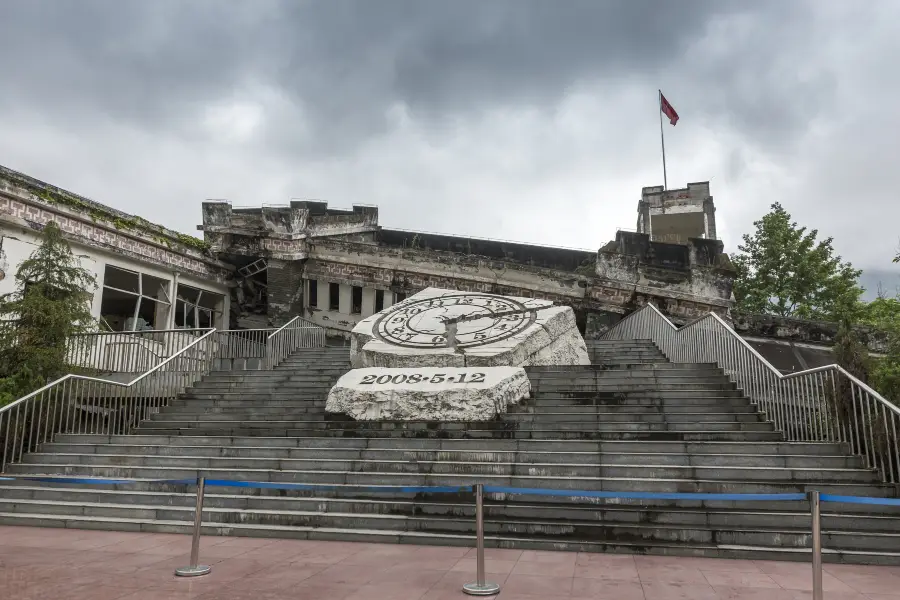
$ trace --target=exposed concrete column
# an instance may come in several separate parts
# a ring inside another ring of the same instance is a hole
[[[352,293],[352,286],[343,284],[340,285],[339,308],[339,312],[342,314],[351,314]]]
[[[323,279],[317,279],[317,305],[315,308],[322,310],[328,310],[330,299],[330,282]]]
[[[363,297],[362,300],[362,316],[367,317],[375,314],[375,303],[376,289],[367,287],[362,290]]]
[[[173,272],[173,278],[170,283],[169,294],[171,304],[165,329],[175,329],[176,310],[178,286],[180,274],[177,272]]]
[[[303,261],[289,261],[278,259],[269,259],[267,272],[268,298],[267,314],[270,324],[274,326],[282,325],[295,316],[303,315],[303,298],[304,294],[303,277]]]
[[[718,239],[717,236],[715,214],[715,206],[712,197],[708,197],[704,202],[703,208],[707,238],[712,239]]]

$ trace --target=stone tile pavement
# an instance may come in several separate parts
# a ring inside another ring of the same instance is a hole
[[[464,548],[212,537],[202,538],[201,562],[214,566],[211,575],[193,579],[175,578],[174,568],[187,565],[191,538],[178,535],[0,527],[0,599],[21,600],[323,600],[447,600],[467,598],[459,589],[475,577],[474,550]],[[658,557],[487,549],[485,558],[489,579],[503,586],[499,599],[538,600],[589,600],[805,600],[811,597],[811,575],[808,563]],[[825,565],[824,582],[826,600],[900,600],[900,567]]]

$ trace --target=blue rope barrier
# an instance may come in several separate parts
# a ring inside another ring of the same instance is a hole
[[[894,498],[857,497],[855,496],[829,495],[824,494],[820,496],[820,501],[825,502],[845,503],[877,505],[900,506],[900,499]]]
[[[206,479],[206,486],[255,488],[260,489],[303,490],[312,491],[332,491],[349,490],[404,493],[446,493],[473,492],[473,486],[370,486],[348,484],[344,485],[330,484],[311,484],[222,480],[214,480]]]
[[[681,500],[729,500],[752,501],[795,501],[806,500],[806,495],[801,493],[765,494],[728,494],[706,493],[675,493],[627,492],[568,490],[559,490],[540,488],[520,488],[497,486],[484,486],[484,493],[508,493],[526,495],[561,496],[566,497],[583,497],[617,499],[658,499]]]
[[[746,493],[726,494],[718,493],[620,492],[610,491],[564,490],[540,488],[525,488],[485,485],[483,493],[496,493],[543,496],[615,499],[749,501],[803,501],[807,499],[806,493],[774,493],[764,494]],[[473,492],[474,485],[454,486],[380,486],[267,482],[206,479],[206,486],[263,489],[317,491],[357,491],[403,493],[454,493]],[[147,483],[177,485],[196,485],[197,478],[173,479],[108,479],[65,477],[23,477],[0,476],[0,481],[25,481],[34,482],[91,485],[123,485],[137,483]],[[869,505],[900,506],[900,498],[878,498],[822,494],[819,500],[823,502],[846,503]]]

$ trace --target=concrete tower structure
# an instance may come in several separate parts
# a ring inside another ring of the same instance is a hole
[[[650,235],[652,241],[679,244],[687,244],[689,238],[717,239],[714,202],[710,193],[709,182],[688,183],[687,188],[664,191],[662,186],[644,187],[638,207],[637,232]]]

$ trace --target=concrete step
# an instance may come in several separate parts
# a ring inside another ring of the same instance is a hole
[[[334,383],[330,381],[322,381],[307,383],[300,383],[288,381],[247,384],[241,382],[211,381],[196,383],[191,389],[193,392],[208,391],[251,390],[258,393],[270,391],[293,392],[309,392],[314,390],[329,389]]]
[[[540,538],[490,535],[485,537],[485,547],[558,550],[586,552],[633,553],[766,560],[809,560],[809,550],[769,546],[732,546],[721,544],[658,543],[648,546],[646,541],[635,542],[626,540],[574,541],[569,538]],[[252,537],[365,542],[374,543],[407,543],[423,545],[471,546],[472,535],[394,530],[372,530],[282,526],[259,524],[225,524],[204,521],[201,529],[202,535],[248,536]],[[69,516],[35,513],[24,514],[0,513],[0,524],[16,526],[39,526],[99,530],[132,531],[190,534],[193,526],[184,521]],[[823,552],[823,562],[856,562],[864,564],[895,564],[899,558],[893,553],[872,551],[828,550]]]
[[[342,373],[303,373],[284,375],[286,374],[274,374],[268,373],[263,375],[251,376],[245,375],[238,373],[232,373],[228,374],[218,374],[214,376],[208,376],[196,385],[215,383],[222,383],[255,385],[267,385],[283,383],[315,383],[332,381],[337,379]]]
[[[658,378],[645,380],[627,378],[604,380],[597,380],[590,382],[569,381],[541,382],[532,385],[533,392],[548,396],[566,394],[573,394],[583,395],[587,393],[605,392],[616,393],[639,391],[651,391],[663,394],[669,392],[698,390],[709,391],[713,390],[736,391],[737,387],[734,383],[725,381],[714,381],[697,378],[697,379],[687,377],[679,378]],[[286,385],[281,388],[288,390],[290,386]],[[205,385],[203,389],[212,389]]]
[[[374,427],[316,429],[232,427],[213,427],[195,428],[173,427],[169,424],[150,422],[141,427],[139,432],[149,434],[179,436],[194,436],[198,435],[247,437],[251,436],[274,437],[352,437],[373,438],[378,437],[401,438],[460,438],[489,439],[499,437],[513,439],[572,440],[598,440],[715,441],[764,442],[781,441],[783,433],[775,431],[710,431],[706,427],[692,430],[646,430],[620,429],[601,431],[585,431],[543,428],[513,429],[482,429],[458,427],[451,424],[438,427],[408,427],[391,429]]]
[[[174,407],[208,407],[237,408],[247,406],[257,406],[294,408],[311,407],[324,407],[327,395],[308,397],[299,397],[290,395],[284,396],[252,395],[233,395],[201,394],[181,397],[169,406]]]
[[[286,419],[266,420],[264,414],[257,420],[228,418],[229,415],[213,414],[198,420],[179,414],[158,413],[152,416],[150,420],[141,424],[141,429],[148,430],[158,426],[182,428],[214,429],[233,426],[238,422],[243,429],[273,429],[277,428],[300,429],[341,429],[346,430],[378,428],[384,430],[448,429],[483,430],[497,431],[505,429],[504,424],[509,424],[520,429],[530,428],[595,431],[685,431],[697,429],[698,425],[708,432],[721,431],[771,431],[772,423],[759,421],[745,422],[733,420],[694,422],[675,422],[671,421],[655,422],[641,419],[633,421],[605,421],[599,419],[593,422],[561,421],[531,419],[526,424],[512,415],[504,422],[460,422],[456,423],[425,421],[356,421],[334,420],[290,420]]]
[[[494,462],[586,464],[593,465],[645,464],[689,466],[736,466],[782,468],[863,468],[862,458],[842,455],[788,454],[713,453],[715,448],[703,453],[678,453],[640,452],[635,447],[631,453],[622,452],[551,450],[502,450],[484,449],[380,448],[311,446],[306,447],[236,446],[205,446],[51,443],[40,447],[41,454],[106,454],[140,456],[177,456],[276,459],[371,460],[404,461],[415,463],[419,461]]]
[[[729,479],[725,476],[715,479],[664,477],[641,478],[630,476],[551,475],[547,474],[439,473],[366,471],[288,470],[213,467],[207,468],[170,466],[55,464],[39,463],[17,463],[10,466],[8,472],[14,475],[27,474],[40,477],[65,476],[148,479],[173,479],[192,478],[202,475],[208,478],[241,481],[263,481],[330,485],[335,484],[365,486],[459,486],[472,484],[473,478],[488,485],[569,490],[597,490],[711,493],[800,493],[813,489],[826,493],[840,495],[867,495],[875,497],[891,495],[893,488],[849,479],[808,482],[786,479]]]
[[[538,418],[526,420],[514,420],[519,430],[528,430],[533,428],[591,432],[620,431],[690,431],[702,429],[708,432],[740,432],[772,431],[774,427],[772,423],[760,421],[744,422],[732,420],[698,422],[694,421],[679,422],[667,420],[660,422],[654,422],[646,420],[628,421],[611,421],[598,420],[594,422],[560,421],[546,420]]]
[[[530,377],[532,373],[541,374],[567,373],[578,372],[591,372],[619,370],[668,370],[677,371],[684,370],[688,371],[699,370],[717,370],[720,375],[724,372],[714,363],[681,363],[657,362],[655,363],[623,363],[619,366],[597,365],[560,365],[528,366],[524,367]]]
[[[809,512],[802,503],[794,503],[791,509],[775,510],[759,504],[747,509],[677,506],[633,506],[618,504],[594,504],[588,505],[549,503],[500,502],[487,495],[485,506],[485,519],[534,518],[548,520],[592,521],[610,523],[654,523],[658,524],[721,527],[773,527],[800,528],[809,527]],[[209,487],[205,496],[204,506],[209,509],[282,511],[286,510],[329,513],[432,515],[474,518],[474,507],[468,495],[421,495],[417,499],[359,497],[301,496],[285,491],[289,495],[266,495],[267,490],[261,490],[262,495],[230,493],[230,488]],[[84,506],[101,504],[126,509],[133,506],[159,507],[164,506],[193,508],[196,494],[171,491],[144,491],[45,486],[4,486],[0,495],[4,501],[61,502]],[[841,513],[822,509],[822,527],[824,531],[900,532],[900,520],[891,515]]]
[[[251,447],[282,448],[335,448],[409,450],[512,452],[592,452],[618,454],[633,454],[643,452],[662,454],[685,454],[696,455],[709,454],[740,455],[757,454],[790,456],[803,455],[844,455],[847,449],[843,445],[834,443],[792,442],[779,441],[768,444],[759,444],[750,442],[710,441],[691,442],[671,441],[582,441],[573,440],[453,439],[415,438],[402,439],[349,437],[345,438],[313,437],[258,437],[175,436],[142,434],[124,435],[78,434],[62,434],[57,436],[55,443],[64,444],[159,446],[174,448],[183,446],[220,448],[224,450]]]
[[[317,391],[304,393],[290,392],[281,393],[277,392],[261,393],[250,391],[230,390],[232,391],[217,391],[201,392],[193,391],[180,395],[178,399],[173,401],[173,405],[183,402],[192,402],[200,400],[215,400],[224,402],[243,401],[263,401],[275,405],[280,402],[290,403],[295,402],[303,402],[324,403],[328,392]]]
[[[563,537],[575,527],[587,540],[624,540],[698,544],[722,544],[740,546],[765,546],[776,533],[781,547],[801,549],[808,546],[809,528],[719,528],[696,525],[690,526],[662,524],[609,524],[592,520],[578,521],[565,521],[504,518],[485,518],[485,535],[522,536],[553,539]],[[396,530],[471,535],[474,519],[466,517],[427,515],[419,516],[290,510],[274,511],[209,507],[204,512],[204,522],[226,524],[261,524],[295,528],[306,527],[363,531],[376,530]],[[45,515],[143,519],[157,521],[177,521],[190,522],[192,511],[191,507],[162,507],[147,505],[80,505],[73,502],[27,501],[10,502],[0,499],[0,513],[9,514],[38,512]],[[840,550],[870,550],[891,551],[900,540],[898,533],[856,531],[850,532],[825,530],[822,544]]]
[[[542,511],[533,515],[551,518],[598,518],[610,511],[626,522],[635,522],[629,515],[646,511],[659,514],[683,512],[700,513],[704,511],[774,512],[801,512],[809,522],[808,506],[805,502],[727,500],[669,500],[586,499],[575,496],[538,496],[526,494],[485,494],[486,506],[494,506],[495,513],[510,516],[527,516],[526,510],[540,506]],[[447,514],[446,504],[462,504],[465,510],[472,510],[472,494],[467,492],[437,494],[399,490],[395,491],[368,491],[355,485],[329,484],[326,488],[297,490],[258,489],[245,487],[217,486],[207,488],[208,495],[229,497],[218,506],[254,507],[270,509],[289,508],[310,498],[326,498],[335,503],[357,502],[360,512],[382,512],[387,507],[397,507],[396,512],[401,512],[403,506],[413,505],[418,513]],[[193,485],[167,484],[151,480],[135,480],[128,483],[68,485],[22,481],[8,481],[0,485],[0,497],[61,500],[72,500],[67,490],[79,491],[78,498],[92,498],[100,502],[144,503],[146,498],[164,499],[163,504],[192,506],[195,495]],[[852,517],[875,517],[896,519],[896,508],[888,506],[827,503],[823,507],[823,513],[846,515],[845,524]],[[32,493],[18,491],[29,488],[40,490]]]
[[[648,387],[641,389],[622,389],[597,391],[593,390],[585,391],[555,390],[551,392],[545,391],[533,391],[533,399],[535,403],[541,403],[547,401],[557,402],[562,399],[575,400],[585,399],[590,400],[609,401],[613,402],[631,398],[647,398],[673,400],[704,398],[739,398],[749,402],[743,391],[738,389],[708,389],[696,388],[660,390]]]
[[[572,380],[583,381],[604,380],[621,378],[642,379],[651,379],[669,377],[724,378],[721,370],[709,368],[669,368],[667,362],[664,366],[652,364],[634,364],[621,367],[615,367],[586,370],[562,370],[526,371],[530,381],[535,382],[548,382]]]
[[[668,383],[685,383],[696,381],[703,383],[732,383],[722,375],[712,370],[699,370],[649,369],[645,370],[631,369],[611,369],[588,372],[557,372],[529,373],[528,377],[532,384],[542,387],[551,384],[571,384],[576,383],[580,385],[595,383],[628,382],[649,382],[661,385]]]
[[[761,417],[756,413],[713,412],[695,413],[663,413],[652,411],[616,412],[584,410],[580,412],[548,412],[544,410],[539,410],[532,412],[511,412],[505,415],[503,419],[521,423],[523,422],[548,423],[553,422],[582,423],[586,425],[592,423],[611,423],[634,422],[661,423],[692,423],[715,422],[761,422]],[[250,416],[256,413],[245,413]]]
[[[28,465],[39,465],[43,469],[52,465],[59,468],[72,469],[88,466],[109,470],[121,467],[138,468],[225,469],[263,471],[270,470],[333,474],[346,473],[428,474],[435,475],[450,474],[522,476],[566,476],[584,478],[660,478],[681,479],[694,477],[712,480],[819,482],[851,482],[870,483],[875,479],[872,472],[860,469],[823,468],[818,466],[810,468],[783,468],[712,465],[626,464],[541,463],[455,461],[346,459],[317,457],[313,458],[206,457],[202,456],[161,456],[126,454],[54,454],[32,453],[17,468],[28,469]]]
[[[253,407],[238,409],[229,408],[225,410],[213,408],[201,409],[190,407],[185,407],[174,410],[169,409],[164,413],[158,413],[150,416],[149,421],[166,422],[171,419],[190,421],[206,421],[211,419],[234,422],[264,420],[271,420],[277,417],[289,421],[295,421],[324,420],[326,413],[323,405],[309,408],[287,409],[280,407],[267,408]]]
[[[724,402],[715,400],[707,401],[697,401],[689,404],[677,401],[666,401],[654,399],[636,399],[620,404],[602,404],[573,402],[545,403],[537,405],[526,399],[519,404],[509,407],[510,413],[525,411],[537,413],[542,411],[546,413],[564,413],[617,414],[633,412],[647,414],[672,414],[695,413],[709,411],[716,411],[721,413],[742,414],[758,414],[757,408],[746,401],[739,400]]]
[[[199,402],[206,402],[197,400],[192,403],[173,405],[167,408],[165,414],[188,416],[218,415],[222,418],[237,419],[258,416],[282,416],[286,418],[298,417],[302,420],[304,415],[317,415],[321,416],[325,414],[324,402],[312,403],[290,407],[280,406],[272,406],[251,401],[234,406],[224,407],[220,406],[198,405]]]

